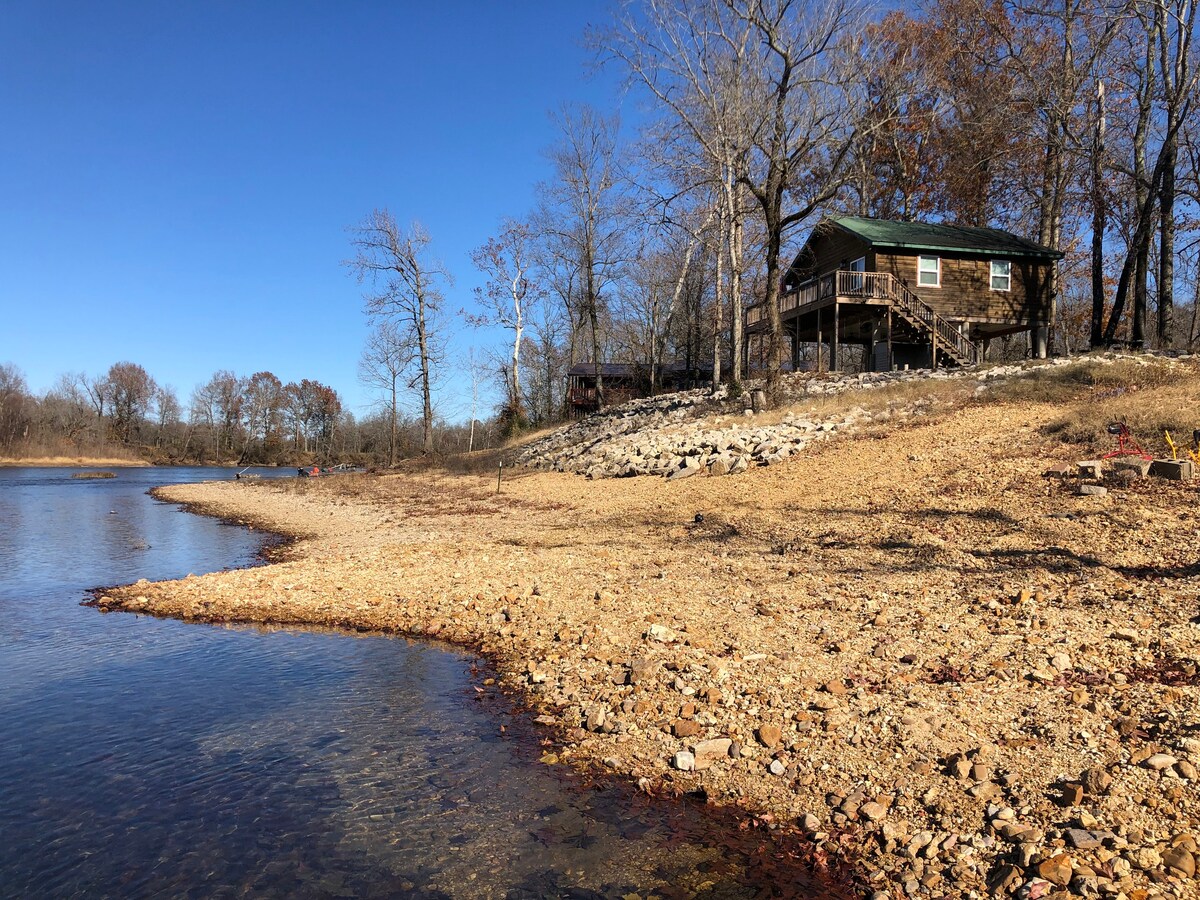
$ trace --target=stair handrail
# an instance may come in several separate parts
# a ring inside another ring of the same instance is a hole
[[[962,331],[943,318],[902,282],[889,273],[895,292],[895,301],[912,315],[922,321],[942,343],[952,345],[961,359],[973,364],[978,361],[978,347]]]

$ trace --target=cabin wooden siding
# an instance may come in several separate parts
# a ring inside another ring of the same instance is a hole
[[[787,286],[794,286],[819,274],[823,275],[841,269],[848,268],[851,262],[861,257],[867,257],[867,269],[871,270],[869,245],[860,238],[842,229],[829,227],[809,244],[813,253],[803,253],[790,270],[787,279]]]
[[[867,270],[890,273],[905,284],[938,314],[952,321],[989,323],[1048,323],[1050,318],[1049,281],[1049,263],[1030,258],[1010,258],[1010,290],[1004,291],[991,289],[991,261],[1002,257],[974,258],[942,252],[901,252],[878,250],[868,257]],[[941,261],[940,287],[918,284],[918,256],[937,256]]]

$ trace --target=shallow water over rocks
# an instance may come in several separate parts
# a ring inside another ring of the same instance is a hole
[[[104,615],[78,605],[90,587],[252,564],[263,544],[262,534],[182,512],[145,495],[153,484],[233,477],[229,470],[120,469],[114,479],[72,480],[73,469],[0,469],[0,848],[0,893],[11,896],[618,897],[631,893],[721,897],[757,896],[765,884],[693,808],[649,800],[617,785],[594,788],[540,763],[524,717],[494,692],[479,693],[478,659],[450,648],[383,637],[296,630],[214,627],[121,614]],[[792,882],[777,886],[790,895],[800,887]]]

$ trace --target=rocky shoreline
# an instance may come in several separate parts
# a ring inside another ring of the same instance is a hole
[[[1106,495],[1080,496],[1069,482],[1043,477],[1052,463],[1073,463],[1079,453],[1046,437],[1045,426],[1062,412],[1048,403],[988,401],[974,374],[950,404],[881,420],[861,392],[865,417],[792,455],[733,478],[583,478],[551,471],[518,476],[496,493],[494,478],[427,474],[291,483],[218,483],[167,489],[168,498],[299,537],[273,566],[104,591],[97,606],[200,620],[321,624],[431,636],[477,648],[494,660],[503,684],[527,697],[558,738],[545,761],[600,766],[652,789],[691,791],[809,833],[815,857],[853,863],[865,895],[880,897],[1194,897],[1200,815],[1195,779],[1200,760],[1200,588],[1196,483],[1153,479],[1112,482]],[[615,441],[668,443],[672,427],[714,428],[682,416],[674,422],[620,430],[572,456],[578,435],[537,451],[548,466],[587,472]]]
[[[908,386],[927,390],[935,386],[980,396],[992,385],[1050,368],[1074,365],[1072,359],[1062,358],[1035,364],[1016,364],[977,369],[927,371],[910,370],[882,373],[797,373],[784,378],[780,406],[799,408],[780,417],[757,417],[752,407],[752,389],[733,396],[725,386],[715,393],[703,388],[639,400],[585,418],[524,446],[516,455],[517,464],[533,469],[575,473],[594,478],[658,475],[674,480],[700,474],[737,475],[753,467],[775,465],[803,452],[811,444],[872,425],[884,426],[927,414],[936,401],[934,396],[890,397],[888,390]],[[838,409],[806,408],[806,401],[824,401],[848,398]],[[1113,354],[1100,358],[1100,364],[1128,358]],[[758,425],[759,418],[779,419]],[[877,407],[869,411],[858,400]]]

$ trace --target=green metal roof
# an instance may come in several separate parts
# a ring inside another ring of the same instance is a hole
[[[904,249],[1005,257],[1032,257],[1052,259],[1060,259],[1065,254],[999,229],[887,220],[862,217],[846,216],[832,219],[833,224],[853,234],[874,247]]]

